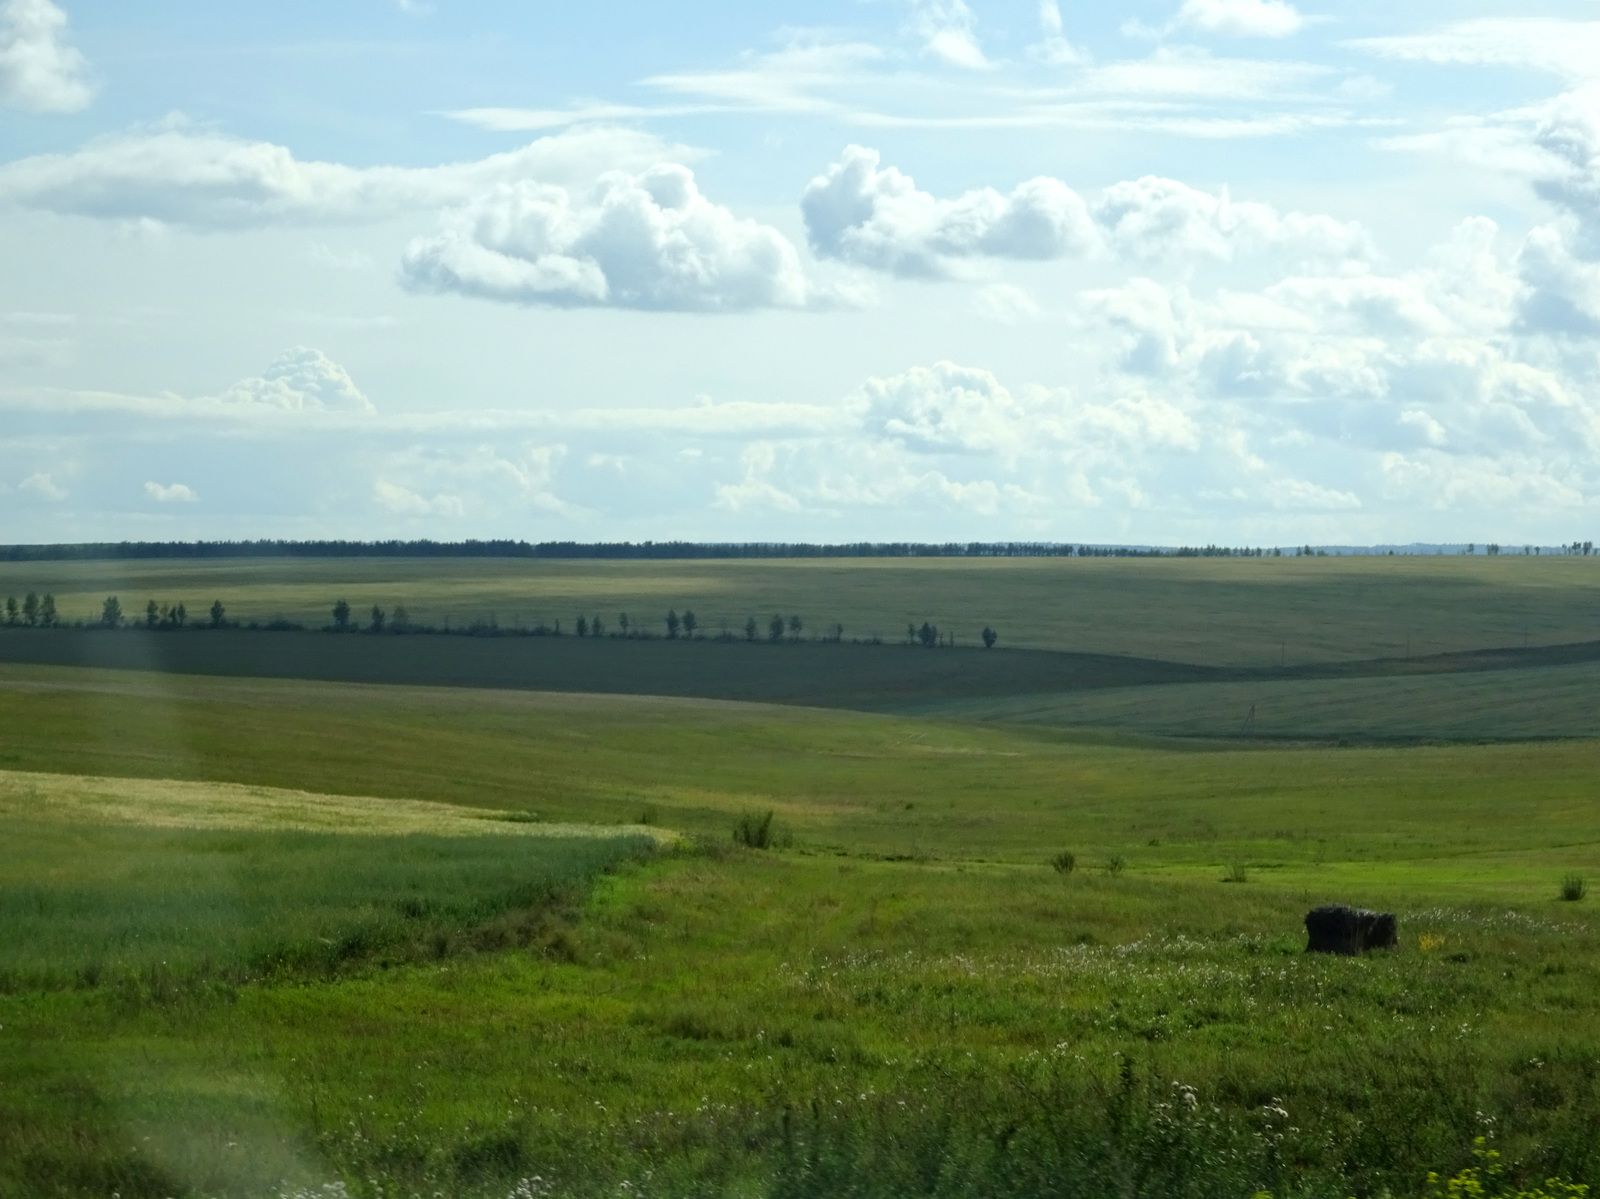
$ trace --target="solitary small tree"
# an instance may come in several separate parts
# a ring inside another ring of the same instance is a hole
[[[220,599],[216,599],[210,609],[210,628],[219,629],[226,625],[226,610]]]
[[[593,619],[591,626],[591,632],[593,637],[603,637],[604,631],[601,617],[597,615]]]
[[[628,615],[625,612],[619,615],[619,625],[623,638],[629,637],[629,629],[630,623]]]
[[[906,636],[906,642],[908,645],[916,643],[918,633],[916,627],[913,623],[908,622]]]
[[[333,625],[335,631],[343,632],[349,630],[351,610],[347,601],[341,598],[333,607],[332,611]]]
[[[55,600],[53,594],[47,592],[42,598],[40,603],[39,620],[41,626],[47,628],[56,626],[58,622],[58,617]]]
[[[753,615],[748,618],[744,628],[746,640],[750,642],[756,641],[758,636],[758,624]]]
[[[774,615],[768,625],[768,640],[775,643],[782,639],[784,630],[784,622],[781,615]]]
[[[583,638],[588,636],[588,621],[582,614],[577,618],[576,625],[576,633],[578,637]]]
[[[680,619],[674,610],[669,610],[666,619],[666,625],[669,639],[676,639],[680,628]]]
[[[172,618],[175,625],[180,628],[185,627],[187,619],[187,612],[185,604],[180,600],[172,610]]]
[[[145,612],[145,624],[148,629],[152,629],[156,628],[159,622],[159,612],[157,603],[152,599],[148,601]]]
[[[685,637],[693,639],[698,623],[697,619],[693,611],[686,609],[682,619]]]
[[[19,621],[19,607],[18,602],[14,596],[8,596],[5,603],[5,620],[7,625],[16,626]]]
[[[986,626],[983,630],[982,635],[982,640],[986,649],[992,649],[999,638],[997,632],[990,627]]]
[[[37,625],[39,606],[39,599],[36,593],[29,591],[24,600],[22,610],[25,624],[31,627]]]
[[[791,640],[798,641],[804,624],[798,615],[791,615],[788,622],[788,627]]]
[[[387,621],[387,616],[384,610],[376,604],[371,607],[370,618],[370,633],[379,634],[383,632]]]
[[[931,648],[939,645],[939,634],[936,627],[925,621],[918,631],[918,638],[924,647]]]
[[[104,602],[101,617],[101,624],[108,628],[117,628],[123,623],[123,612],[118,597],[109,595]]]

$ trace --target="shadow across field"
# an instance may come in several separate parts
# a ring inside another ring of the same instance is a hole
[[[906,646],[817,643],[750,644],[739,642],[447,636],[384,636],[230,630],[177,633],[54,629],[0,632],[0,661],[228,676],[711,698],[878,711],[926,701],[1229,679],[1238,671],[1120,656],[1021,650],[939,649]]]
[[[927,648],[899,645],[640,640],[422,635],[400,636],[232,630],[173,633],[82,629],[0,630],[0,662],[141,670],[179,674],[714,699],[908,714],[1140,736],[1397,742],[1544,739],[1600,735],[1600,642],[1480,650],[1404,658],[1243,669],[1120,656],[1025,649]]]

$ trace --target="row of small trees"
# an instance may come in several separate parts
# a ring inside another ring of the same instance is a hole
[[[392,619],[379,605],[373,605],[364,631],[355,619],[350,604],[342,598],[331,608],[331,631],[376,633],[433,632],[431,627],[413,627],[404,606],[396,605]],[[602,615],[578,614],[572,627],[578,638],[651,639],[658,635],[626,612],[619,614],[613,632]],[[800,642],[806,626],[801,616],[775,614],[763,624],[752,614],[742,626],[743,640],[753,643],[763,640],[769,643]],[[663,619],[666,640],[701,639],[703,626],[692,608],[680,613],[670,608]],[[930,648],[956,645],[955,635],[943,632],[926,620],[920,627],[912,623],[907,626],[906,642]],[[843,642],[845,630],[841,622],[826,625],[818,641]],[[532,635],[562,636],[560,620],[551,627],[541,623],[526,632]],[[999,634],[991,627],[985,626],[980,637],[985,648],[994,648]],[[497,623],[468,625],[467,632],[500,634]],[[713,640],[730,641],[739,638],[724,626]]]
[[[47,593],[42,596],[30,590],[20,604],[15,596],[8,596],[5,601],[4,622],[7,626],[54,627],[60,623],[53,594]]]
[[[401,633],[438,631],[430,627],[414,626],[404,605],[395,605],[392,615],[376,603],[371,607],[364,629],[347,600],[340,598],[331,608],[331,632]],[[104,599],[98,625],[112,629],[131,624],[151,630],[177,630],[191,627],[186,604],[147,601],[142,620],[129,620],[117,595]],[[4,621],[8,626],[53,627],[61,624],[53,595],[29,593],[20,604],[13,596],[5,601]],[[746,642],[800,642],[806,626],[801,616],[775,614],[763,624],[752,614],[741,628]],[[653,638],[658,635],[624,612],[618,615],[615,632],[609,631],[603,616],[579,614],[573,626],[577,637]],[[669,609],[664,619],[665,635],[669,640],[702,638],[702,624],[692,609]],[[924,620],[923,625],[907,624],[906,642],[930,648],[956,645],[956,638]],[[237,627],[219,598],[210,605],[208,627],[215,629]],[[837,643],[844,641],[845,626],[837,622],[825,626],[818,640]],[[500,634],[497,624],[480,622],[466,627],[465,632]],[[559,620],[552,629],[541,624],[528,632],[534,635],[563,635]],[[299,630],[305,626],[279,619],[264,626],[269,629]],[[981,635],[985,648],[992,648],[999,638],[995,630],[986,626]],[[718,641],[738,640],[725,626],[715,637]]]

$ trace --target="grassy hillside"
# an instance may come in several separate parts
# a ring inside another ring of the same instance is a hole
[[[692,608],[709,634],[779,613],[801,615],[811,633],[839,621],[848,637],[902,639],[907,622],[932,621],[973,645],[985,624],[1000,630],[1004,644],[1238,666],[1375,658],[1499,646],[1578,642],[1600,638],[1600,558],[1451,557],[1224,559],[801,560],[648,562],[354,559],[0,563],[0,594],[52,591],[68,620],[96,617],[106,594],[117,593],[131,615],[148,601],[184,602],[195,617],[220,597],[234,618],[325,623],[334,599],[346,598],[361,618],[370,606],[404,603],[415,621],[459,625],[492,616],[507,627],[601,615],[613,631],[622,611],[657,631],[667,610]]]
[[[0,671],[0,746],[11,769],[230,782],[538,813],[539,817],[684,829],[688,843],[614,870],[566,915],[541,892],[516,898],[519,878],[592,878],[594,866],[539,838],[406,838],[84,825],[76,816],[8,820],[0,951],[37,962],[0,990],[0,1194],[260,1196],[338,1180],[358,1195],[753,1195],[1192,1196],[1421,1194],[1426,1170],[1464,1166],[1472,1138],[1490,1127],[1515,1176],[1600,1178],[1592,1129],[1600,1118],[1600,942],[1585,902],[1557,897],[1564,876],[1600,877],[1596,743],[1403,749],[1211,749],[1172,744],[1089,744],[1010,727],[703,701],[240,680],[10,667]],[[1362,901],[1400,913],[1401,950],[1357,961],[1305,957],[1300,917],[1322,899]],[[793,840],[786,850],[735,850],[728,833],[739,813],[771,807]],[[438,892],[437,929],[411,936],[396,899]],[[95,971],[108,933],[152,971]],[[207,805],[249,814],[248,793],[212,787]],[[251,974],[265,930],[283,948],[267,976]],[[1077,853],[1071,874],[1045,864],[1061,849]]]
[[[1600,813],[1589,801],[1600,754],[1597,743],[1385,749],[1220,749],[1083,743],[1009,727],[710,701],[212,679],[134,673],[4,667],[0,669],[0,767],[13,770],[245,783],[352,796],[379,795],[533,813],[551,822],[651,823],[723,839],[738,813],[772,808],[803,843],[829,852],[1038,863],[1057,846],[1078,849],[1091,862],[1116,854],[1143,871],[1214,871],[1238,859],[1285,872],[1300,886],[1363,852],[1373,829],[1382,827],[1386,855],[1405,850],[1409,878],[1476,895],[1535,900],[1550,890],[1551,870],[1584,868],[1600,838]],[[1559,852],[1571,859],[1523,876],[1527,856]]]
[[[1117,688],[916,704],[908,709],[945,718],[1009,722],[1044,728],[1110,731],[1166,737],[1336,739],[1362,741],[1453,740],[1457,741],[1600,737],[1600,664],[1579,663],[1526,669],[1346,678],[1278,679]]]

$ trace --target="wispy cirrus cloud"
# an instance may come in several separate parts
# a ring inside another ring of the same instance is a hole
[[[124,222],[144,221],[213,232],[274,226],[364,223],[468,200],[499,184],[530,180],[554,184],[587,183],[606,171],[697,159],[701,153],[640,131],[597,126],[570,129],[480,160],[424,168],[348,166],[340,163],[300,160],[285,146],[241,139],[178,120],[163,127],[100,137],[69,153],[40,155],[0,165],[0,205]]]

